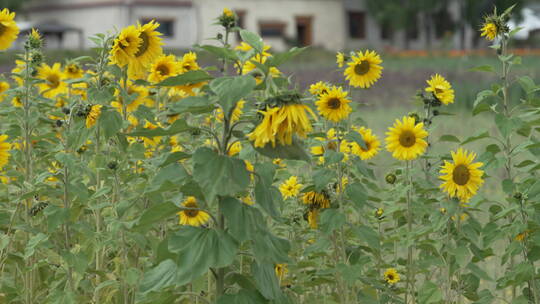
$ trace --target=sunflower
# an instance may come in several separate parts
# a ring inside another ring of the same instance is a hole
[[[329,89],[327,94],[320,95],[320,98],[316,103],[319,114],[328,120],[335,122],[338,122],[348,117],[352,110],[352,108],[348,105],[351,101],[350,99],[346,98],[348,93],[347,92],[343,92],[341,87],[334,86]]]
[[[228,17],[233,17],[235,16],[234,12],[233,12],[228,8],[224,8],[223,11],[223,15],[227,16]]]
[[[387,283],[392,285],[395,284],[400,281],[400,277],[396,269],[394,268],[388,268],[384,273],[384,279]]]
[[[349,81],[350,85],[354,87],[367,88],[371,87],[381,76],[381,72],[383,68],[380,65],[382,62],[379,55],[374,51],[369,51],[361,52],[361,51],[351,57],[351,61],[347,64],[348,66],[345,70],[344,74]]]
[[[245,42],[242,41],[241,44],[235,47],[235,50],[244,51],[242,52],[247,52],[253,49],[250,45]],[[268,44],[263,43],[263,49],[262,56],[267,57],[272,56],[272,54],[268,52],[270,50],[271,46],[267,45]]]
[[[63,81],[65,80],[65,75],[62,71],[61,64],[59,63],[54,63],[52,67],[44,63],[37,70],[37,78],[45,81],[38,84],[39,90],[45,98],[54,98],[60,94],[67,93],[67,83]]]
[[[10,143],[4,141],[8,138],[8,135],[0,135],[0,169],[4,167],[8,162],[10,156],[9,152],[12,146]]]
[[[460,148],[455,152],[451,152],[453,163],[445,161],[440,171],[441,175],[440,177],[444,182],[440,187],[452,197],[458,197],[463,202],[467,202],[471,197],[475,195],[478,189],[483,183],[482,177],[483,171],[478,169],[484,164],[480,162],[472,163],[476,155],[474,152],[469,153],[461,148]]]
[[[322,192],[311,191],[304,193],[304,194],[302,198],[303,203],[314,207],[315,208],[329,208],[330,206],[330,198],[328,194],[324,191]]]
[[[137,86],[132,81],[128,81],[127,89],[127,93],[131,98],[135,97],[130,103],[126,105],[126,110],[128,114],[135,112],[140,105],[145,105],[151,108],[154,104],[154,101],[149,98],[149,92],[147,88],[143,86]],[[122,95],[118,89],[115,92],[116,99],[111,102],[111,106],[115,108],[119,113],[123,114],[124,109],[123,108],[124,99]]]
[[[256,54],[256,55],[246,62],[244,64],[241,71],[242,75],[251,74],[255,79],[257,84],[261,84],[264,79],[263,76],[264,76],[258,68],[253,61],[263,64],[265,63],[268,57],[266,56],[261,56],[260,54]],[[275,67],[270,67],[269,71],[268,76],[273,77],[277,77],[282,73]]]
[[[247,205],[251,206],[255,203],[250,195],[246,195],[246,196],[241,197],[241,201]]]
[[[210,217],[210,215],[206,212],[201,210],[197,210],[198,206],[196,198],[192,196],[188,196],[186,200],[182,204],[183,207],[188,208],[177,213],[179,216],[179,225],[186,225],[198,227],[203,225],[207,223]]]
[[[231,119],[231,123],[234,123],[238,121],[243,113],[243,111],[242,110],[245,104],[245,100],[241,100],[237,102],[235,107],[232,113]],[[215,117],[217,121],[222,122],[223,122],[224,116],[222,109],[219,106],[216,110],[216,114]]]
[[[234,143],[230,144],[229,143],[228,152],[227,154],[232,157],[240,153],[242,149],[242,145],[240,141],[235,141]]]
[[[485,36],[487,40],[492,41],[497,37],[498,33],[498,28],[496,24],[492,22],[488,22],[484,23],[482,28],[481,29],[481,37],[483,37]]]
[[[426,81],[429,87],[425,88],[425,92],[432,92],[439,101],[446,105],[454,102],[454,91],[451,85],[445,78],[438,74],[436,74],[431,77],[431,79]]]
[[[162,136],[156,136],[152,137],[143,137],[143,142],[145,147],[148,148],[154,148],[158,146],[161,142],[162,138]],[[147,120],[146,120],[144,125],[144,129],[153,130],[159,128],[157,127],[162,127],[160,123],[154,124]]]
[[[287,264],[276,264],[275,266],[275,270],[276,276],[280,282],[284,279],[288,272]]]
[[[162,81],[169,77],[174,76],[178,74],[180,70],[180,65],[175,56],[173,55],[161,55],[156,59],[150,67],[150,73],[148,77],[148,81],[152,83],[157,83]]]
[[[356,132],[360,133],[365,144],[365,148],[357,144],[353,147],[352,153],[358,156],[363,160],[368,160],[375,156],[378,152],[380,148],[380,142],[376,135],[372,135],[372,130],[364,127],[357,128],[353,127]]]
[[[101,113],[101,111],[102,105],[93,105],[89,113],[86,118],[86,127],[89,128],[90,128],[95,125]]]
[[[110,60],[111,64],[115,64],[121,67],[127,65],[132,57],[138,52],[139,48],[143,42],[139,32],[135,26],[132,25],[123,29],[118,36],[114,41],[110,53]]]
[[[299,192],[302,185],[297,182],[297,176],[292,176],[279,186],[279,189],[284,199],[291,198],[297,196]]]
[[[154,30],[160,25],[153,20],[148,23],[143,25],[138,23],[137,29],[141,43],[137,50],[132,57],[130,57],[128,72],[131,78],[136,79],[143,77],[148,67],[154,62],[156,58],[160,56],[163,52],[161,46],[163,44],[160,37],[161,33]]]
[[[11,71],[12,76],[11,77],[19,86],[23,86],[24,80],[24,72],[26,68],[26,63],[22,60],[16,59],[15,62],[16,65]]]
[[[323,94],[327,94],[330,88],[329,87],[327,84],[321,81],[317,82],[317,83],[310,85],[309,91],[312,95],[317,96],[319,96]]]
[[[68,64],[64,69],[64,74],[65,74],[67,78],[72,79],[82,78],[84,74],[84,72],[82,68],[76,63],[70,63],[72,64]]]
[[[263,147],[270,142],[274,148],[277,140],[281,145],[291,145],[293,135],[295,134],[301,137],[306,137],[307,133],[311,131],[312,127],[307,114],[310,113],[312,117],[316,118],[312,110],[306,105],[298,103],[291,103],[276,107],[268,107],[263,111],[258,111],[262,114],[263,118],[259,125],[253,131],[247,135],[250,140],[254,142],[254,147]]]
[[[5,93],[10,87],[9,83],[5,81],[0,81],[0,101],[1,103],[4,99],[6,95]]]
[[[8,49],[17,38],[19,32],[19,28],[14,20],[15,16],[15,12],[11,12],[5,7],[0,13],[0,50],[4,50]]]
[[[422,122],[415,125],[415,118],[404,116],[402,122],[397,118],[392,128],[390,126],[386,139],[387,146],[386,147],[389,152],[391,152],[393,157],[399,160],[412,160],[417,158],[417,157],[425,152],[428,143],[423,138],[428,137],[428,132],[424,130]]]
[[[336,55],[336,62],[339,68],[342,68],[344,65],[346,60],[345,59],[345,55],[343,53],[339,52]]]
[[[186,72],[195,70],[199,70],[200,68],[197,62],[197,54],[193,52],[189,52],[185,54],[184,54],[180,63],[181,69],[181,73],[185,73]]]
[[[310,228],[315,229],[318,227],[318,218],[320,211],[319,209],[312,209],[314,210],[309,210],[307,216],[307,220],[310,227]]]

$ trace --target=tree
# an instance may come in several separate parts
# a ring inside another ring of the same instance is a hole
[[[0,8],[7,8],[11,11],[18,11],[22,8],[25,3],[29,1],[30,0],[0,0]]]

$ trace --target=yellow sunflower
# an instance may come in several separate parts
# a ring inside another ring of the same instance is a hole
[[[312,209],[314,210],[309,210],[307,216],[307,220],[310,227],[310,228],[315,229],[318,227],[318,218],[320,211],[319,209]]]
[[[310,85],[309,91],[312,95],[317,96],[319,96],[323,94],[327,94],[330,88],[329,87],[327,84],[321,81],[317,82],[317,83]]]
[[[135,112],[140,105],[145,105],[151,108],[154,104],[154,101],[149,98],[149,92],[147,87],[134,85],[132,81],[128,81],[127,90],[127,94],[131,97],[136,97],[130,103],[126,105],[126,110],[128,114]],[[122,94],[120,94],[120,90],[116,90],[115,95],[116,99],[111,102],[111,106],[115,108],[119,112],[123,115],[123,102],[124,102]]]
[[[236,46],[235,49],[240,51],[247,52],[253,49],[250,45],[245,42],[242,41],[240,45]],[[264,43],[263,49],[262,56],[267,57],[271,56],[272,54],[268,52],[270,49],[272,47]]]
[[[148,77],[148,81],[152,83],[157,83],[162,81],[169,77],[178,75],[180,69],[180,65],[175,56],[173,55],[161,55],[156,59],[150,67],[150,73]]]
[[[192,196],[188,196],[186,200],[182,204],[183,207],[188,208],[177,213],[179,216],[179,225],[186,225],[198,227],[203,225],[207,223],[210,217],[210,215],[206,212],[201,210],[197,210],[198,206],[196,198]]]
[[[392,285],[395,284],[400,281],[400,277],[396,269],[394,268],[388,268],[384,273],[384,279],[387,283]]]
[[[140,33],[135,26],[132,25],[123,29],[118,36],[114,41],[110,53],[110,60],[111,64],[115,64],[122,67],[128,64],[138,51],[140,47],[144,40],[140,37]]]
[[[5,81],[0,81],[0,101],[1,103],[4,99],[6,95],[5,93],[10,87],[9,83]]]
[[[228,149],[228,153],[227,154],[232,157],[240,153],[242,149],[242,145],[240,141],[237,141],[229,145]]]
[[[319,114],[328,120],[335,122],[338,122],[342,120],[347,118],[352,111],[352,108],[348,104],[352,101],[346,97],[349,92],[343,92],[342,88],[334,86],[329,89],[327,94],[320,95],[320,98],[316,103]]]
[[[486,22],[481,29],[481,37],[483,37],[485,36],[487,40],[492,41],[496,38],[498,33],[498,29],[496,24],[492,22]]]
[[[223,11],[223,15],[227,16],[228,17],[233,17],[235,16],[234,12],[233,12],[228,8],[224,8]]]
[[[250,140],[254,142],[254,147],[264,147],[267,143],[271,143],[274,148],[277,140],[281,145],[291,145],[293,136],[295,134],[301,137],[306,137],[307,133],[313,129],[309,120],[307,113],[311,114],[313,118],[317,117],[307,105],[301,104],[290,103],[279,107],[267,107],[265,111],[258,111],[262,114],[263,119],[253,131],[247,135]]]
[[[180,63],[181,69],[181,73],[185,73],[186,72],[195,70],[199,70],[200,68],[197,62],[197,54],[193,52],[189,52],[185,54],[184,54]]]
[[[5,7],[0,13],[0,50],[4,50],[8,49],[17,38],[19,32],[19,28],[14,20],[15,16],[15,12],[11,12]]]
[[[279,186],[279,189],[284,199],[291,198],[297,196],[302,186],[302,184],[298,183],[297,178],[297,176],[292,176]]]
[[[19,86],[23,86],[24,78],[24,73],[26,66],[25,62],[22,60],[16,59],[15,62],[16,65],[11,71],[12,76],[11,77]]]
[[[149,67],[156,58],[160,56],[163,52],[161,46],[163,44],[162,40],[159,36],[163,34],[154,30],[160,25],[153,20],[148,23],[143,25],[138,23],[137,29],[139,33],[139,38],[141,39],[141,43],[133,57],[130,57],[128,72],[131,78],[136,79],[143,78],[148,66]]]
[[[86,118],[86,127],[89,128],[90,128],[95,125],[100,116],[101,112],[102,105],[93,105],[89,113]]]
[[[275,267],[275,272],[277,277],[280,283],[283,279],[284,279],[288,272],[287,264],[276,264]]]
[[[72,79],[82,78],[84,74],[84,70],[81,68],[79,64],[75,63],[70,63],[72,64],[68,64],[64,69],[64,74],[65,74],[67,78]]]
[[[339,68],[342,68],[344,66],[345,62],[345,57],[343,53],[339,52],[336,55],[336,62]]]
[[[54,63],[52,67],[44,63],[37,70],[37,78],[45,81],[38,84],[39,90],[42,95],[47,98],[54,98],[60,94],[67,93],[68,86],[65,81],[65,75],[62,71],[61,64],[59,63]]]
[[[460,199],[461,202],[468,202],[471,197],[475,195],[479,188],[483,183],[482,174],[483,176],[483,171],[478,169],[484,164],[480,162],[472,163],[476,155],[474,152],[469,153],[461,148],[460,148],[455,152],[451,152],[453,163],[445,161],[440,171],[441,175],[440,178],[444,181],[440,187],[452,197],[456,197]]]
[[[425,92],[432,92],[439,101],[446,105],[454,102],[454,91],[451,85],[445,78],[438,74],[436,74],[431,77],[431,79],[426,81],[429,87],[425,88]]]
[[[324,191],[322,192],[310,191],[303,194],[302,200],[304,204],[313,206],[315,208],[329,208],[330,206],[330,198],[328,194]]]
[[[251,74],[255,79],[257,84],[260,84],[264,80],[263,77],[264,76],[261,72],[253,62],[254,61],[263,64],[265,63],[268,57],[266,56],[261,56],[260,54],[256,54],[256,55],[246,62],[243,66],[241,71],[242,75]],[[273,77],[277,77],[282,73],[275,67],[271,67],[269,70],[269,75],[267,76]]]
[[[6,140],[8,137],[8,135],[0,135],[0,169],[4,167],[8,162],[10,156],[9,152],[12,146],[10,143],[6,142]]]
[[[351,57],[351,61],[347,64],[348,66],[345,70],[344,74],[349,81],[350,85],[354,87],[367,88],[371,87],[381,76],[382,66],[379,65],[383,62],[375,51],[367,51],[363,52],[359,52]]]
[[[397,118],[392,128],[390,127],[386,138],[387,150],[392,153],[393,157],[399,160],[412,160],[424,153],[427,147],[427,143],[423,138],[428,137],[428,132],[424,130],[422,122],[415,125],[415,119],[404,115],[402,122]]]
[[[372,134],[372,130],[364,127],[357,128],[353,126],[353,129],[361,135],[367,148],[361,146],[356,143],[353,149],[352,148],[352,153],[358,156],[363,160],[367,160],[370,159],[376,155],[380,149],[380,142],[376,135]]]
[[[232,114],[231,118],[231,122],[234,123],[238,121],[243,113],[243,108],[245,104],[245,100],[241,100],[237,102]],[[219,106],[216,110],[216,114],[215,118],[220,122],[223,122],[224,116],[222,109]]]

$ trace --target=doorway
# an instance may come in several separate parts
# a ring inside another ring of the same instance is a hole
[[[312,34],[313,36],[312,21],[313,20],[312,16],[297,16],[296,19],[296,29],[297,37],[296,35],[297,44],[300,46],[307,46],[312,44],[313,43],[313,39]]]

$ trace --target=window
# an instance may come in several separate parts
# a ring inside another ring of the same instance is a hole
[[[381,27],[381,39],[386,40],[391,40],[393,36],[393,29],[391,24],[389,23],[391,22],[384,22]]]
[[[174,37],[174,19],[170,18],[142,18],[140,22],[143,24],[150,22],[151,20],[155,20],[155,22],[159,23],[159,27],[156,28],[156,32],[157,31],[163,34],[163,37],[170,38]]]
[[[284,35],[285,23],[279,22],[260,22],[259,26],[260,28],[260,33],[261,37],[283,37]]]
[[[366,26],[365,25],[365,12],[356,11],[354,12],[348,12],[348,16],[349,36],[350,38],[361,39],[365,39],[366,36],[365,31]]]

